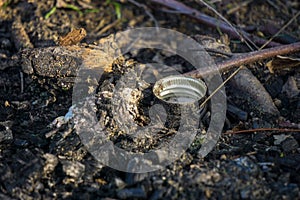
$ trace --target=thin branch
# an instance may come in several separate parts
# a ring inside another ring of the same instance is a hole
[[[234,30],[237,35],[239,35],[241,41],[243,41],[251,51],[255,50],[250,46],[250,43],[249,45],[250,42],[257,50],[258,48],[249,38],[244,36],[242,32],[241,34],[231,23],[216,10],[211,6],[209,4],[202,0],[197,0],[199,1],[211,10],[220,18],[226,23]],[[248,42],[249,40],[249,42],[248,44]]]
[[[291,18],[279,31],[274,35],[263,45],[258,49],[263,49],[265,47],[276,37],[283,31],[296,19],[297,19],[300,14],[300,11],[298,11],[296,15]]]
[[[218,28],[224,32],[230,35],[231,38],[236,39],[241,39],[240,35],[233,29],[230,26],[223,22],[214,18],[204,14],[195,9],[189,7],[182,3],[178,2],[175,0],[150,0],[154,3],[156,3],[164,6],[186,15],[199,21],[199,22],[209,26],[217,29]],[[245,37],[246,39],[250,40],[256,44],[258,45],[262,45],[266,43],[266,40],[250,34],[242,30],[239,30],[239,33]],[[271,47],[278,46],[281,44],[274,42],[270,42],[267,47]]]
[[[240,134],[260,132],[274,131],[279,132],[279,131],[282,132],[300,132],[300,129],[291,129],[275,128],[259,128],[255,129],[244,130],[236,131],[228,131],[223,134]]]
[[[184,75],[193,77],[198,78],[200,78],[217,71],[221,72],[225,72],[233,68],[233,67],[237,67],[241,65],[244,65],[256,62],[262,60],[274,57],[274,56],[288,54],[295,53],[300,51],[300,42],[299,42],[291,44],[285,45],[283,45],[267,49],[260,50],[247,53],[242,53],[229,59],[219,63],[216,63],[216,68],[214,69],[210,68],[212,67],[207,68],[203,68],[186,73]]]

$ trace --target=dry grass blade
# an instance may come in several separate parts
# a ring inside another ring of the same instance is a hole
[[[223,22],[214,18],[204,14],[195,9],[189,7],[182,3],[175,0],[152,0],[150,1],[161,5],[174,10],[177,13],[185,14],[186,15],[197,20],[201,23],[208,26],[218,29],[228,34],[231,38],[236,39],[241,39],[240,34],[237,34],[230,26]],[[250,34],[242,30],[238,30],[243,36],[248,38],[256,44],[259,45],[263,45],[266,41],[266,40]],[[269,47],[280,46],[280,44],[275,42],[270,42],[268,45]]]
[[[240,40],[246,44],[249,49],[253,51],[253,48],[250,46],[252,45],[258,49],[258,48],[245,34],[241,33],[224,17],[216,10],[211,6],[209,4],[202,0],[197,0],[200,2],[205,5],[205,6],[211,10],[219,17],[229,25],[240,38]],[[251,45],[248,43],[249,41],[251,44]]]
[[[274,35],[263,45],[258,49],[263,49],[265,47],[277,36],[283,31],[296,19],[297,19],[300,14],[300,11],[298,11],[297,14],[292,17],[279,31]]]
[[[275,131],[278,132],[300,132],[300,129],[292,129],[276,128],[260,128],[256,129],[243,130],[237,131],[228,131],[224,133],[227,134],[243,134],[248,133],[265,132],[271,132]]]

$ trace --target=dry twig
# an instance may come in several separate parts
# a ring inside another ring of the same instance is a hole
[[[213,69],[214,71],[212,71],[211,65],[209,68],[203,68],[189,72],[184,74],[185,75],[197,78],[200,78],[209,74],[211,74],[216,71],[217,70],[221,72],[225,72],[231,69],[231,68],[256,62],[262,60],[274,57],[274,56],[288,54],[295,53],[300,51],[300,42],[295,43],[286,45],[282,45],[277,47],[255,51],[252,52],[239,54],[225,61],[216,64],[216,69]]]
[[[239,36],[242,35],[249,41],[251,41],[258,45],[262,45],[266,43],[266,40],[250,34],[242,30],[239,30],[238,33],[231,27],[225,23],[212,17],[206,15],[202,13],[195,9],[189,7],[182,3],[178,2],[175,0],[150,0],[153,2],[164,6],[174,10],[179,13],[187,15],[190,17],[195,19],[204,24],[214,28],[218,28],[224,32],[228,34],[234,39],[237,39],[244,40]],[[278,46],[281,44],[274,42],[270,42],[267,47],[271,47]]]
[[[300,129],[291,129],[275,128],[259,128],[255,129],[244,130],[236,131],[228,131],[224,133],[227,134],[238,134],[247,133],[264,132],[268,132],[272,131],[281,132],[300,132]]]
[[[262,49],[265,47],[276,37],[285,29],[296,19],[297,19],[300,14],[300,11],[298,11],[296,15],[291,18],[280,30],[275,33],[277,34],[275,34],[264,44],[259,48]]]

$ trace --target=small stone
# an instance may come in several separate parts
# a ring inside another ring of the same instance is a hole
[[[275,106],[279,108],[283,107],[282,106],[282,101],[279,99],[275,98],[274,101]]]
[[[290,137],[288,138],[281,143],[283,151],[286,152],[290,152],[297,149],[299,146],[298,142],[292,137]]]
[[[273,135],[274,139],[275,139],[274,144],[277,145],[281,144],[284,140],[287,140],[285,139],[292,137],[290,135],[282,134],[278,135]]]
[[[13,137],[11,129],[3,123],[0,123],[0,143],[3,142],[8,141],[13,139]]]
[[[17,146],[21,147],[25,147],[29,145],[29,142],[28,141],[23,139],[18,139],[18,138],[14,140],[14,144]]]
[[[300,93],[300,90],[298,89],[296,81],[294,77],[292,76],[291,75],[283,86],[282,91],[284,93],[286,93],[287,97],[290,99],[296,96]]]
[[[63,170],[66,174],[67,175],[76,179],[80,179],[83,175],[85,170],[85,165],[77,161],[62,160],[61,162],[63,166]]]
[[[221,160],[226,160],[227,158],[228,157],[224,154],[223,153],[220,157]]]
[[[115,178],[115,182],[116,186],[120,189],[123,189],[126,185],[126,184],[123,180],[119,178]]]
[[[221,180],[221,175],[217,172],[212,170],[205,173],[202,173],[196,178],[197,182],[205,183],[205,184],[213,186],[211,185],[213,185]]]
[[[248,157],[242,156],[244,157],[241,157],[234,159],[234,162],[244,171],[248,173],[255,174],[257,174],[258,170],[258,167],[256,163]]]
[[[250,196],[250,192],[249,188],[244,188],[246,189],[241,190],[240,194],[242,199],[248,199]]]
[[[9,49],[13,46],[12,45],[9,39],[5,38],[1,38],[0,41],[0,45],[1,49]]]
[[[47,153],[42,156],[46,159],[45,164],[43,170],[44,174],[48,174],[54,171],[54,170],[58,163],[58,159],[55,155]]]

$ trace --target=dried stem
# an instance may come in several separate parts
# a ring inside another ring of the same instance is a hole
[[[272,131],[281,132],[300,132],[300,129],[291,129],[275,128],[258,128],[256,129],[243,130],[237,131],[229,131],[224,133],[227,134],[240,134],[260,132],[268,132]]]
[[[184,75],[193,77],[198,78],[200,78],[212,73],[218,70],[220,72],[225,72],[229,70],[234,67],[239,67],[237,66],[248,64],[259,61],[265,59],[271,58],[275,56],[280,55],[295,53],[300,51],[300,42],[299,42],[291,44],[285,45],[284,45],[267,49],[260,50],[247,53],[242,53],[227,60],[216,64],[216,69],[212,69],[211,67],[207,68],[203,68],[186,73]]]
[[[231,38],[236,39],[243,41],[243,40],[240,35],[241,35],[246,39],[260,46],[268,42],[264,39],[251,35],[248,33],[242,30],[238,30],[238,33],[231,27],[225,23],[219,20],[204,14],[195,9],[189,7],[182,3],[178,2],[175,0],[150,0],[153,2],[164,6],[172,9],[179,13],[187,15],[190,17],[195,19],[204,24],[214,28],[219,29],[224,32],[228,34]],[[267,47],[271,47],[278,46],[281,44],[274,42],[270,42]]]
[[[300,11],[298,11],[297,14],[292,17],[286,24],[271,37],[265,44],[260,47],[260,49],[262,49],[266,46],[276,37],[283,31],[296,19],[297,19],[300,14]]]

